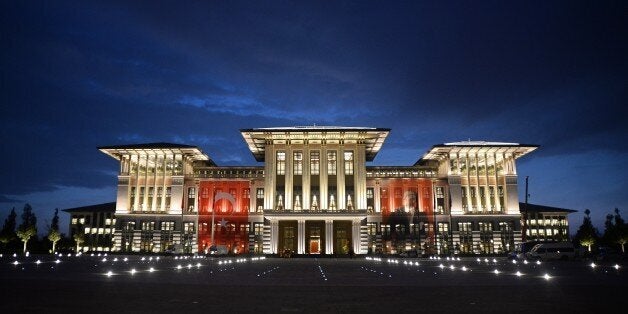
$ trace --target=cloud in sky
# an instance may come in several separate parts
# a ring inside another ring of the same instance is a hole
[[[596,221],[601,224],[608,207],[628,208],[623,192],[628,189],[624,167],[612,167],[628,153],[628,127],[621,114],[628,98],[628,65],[626,4],[571,1],[563,3],[466,3],[450,4],[426,2],[399,3],[371,2],[277,2],[260,4],[240,1],[186,3],[157,1],[148,6],[128,2],[12,1],[2,3],[0,66],[1,80],[0,132],[5,150],[0,156],[0,205],[16,200],[34,201],[44,193],[63,193],[59,186],[110,191],[115,185],[115,161],[96,150],[97,146],[144,142],[172,141],[199,146],[220,165],[256,165],[239,132],[238,128],[304,125],[336,125],[389,127],[393,129],[374,165],[411,165],[434,144],[471,139],[539,144],[542,148],[521,160],[523,174],[534,174],[535,189],[554,192],[536,196],[549,205],[583,210],[581,203],[600,208]],[[561,160],[604,166],[597,173],[592,193],[583,193],[582,170]],[[96,203],[87,194],[71,207]]]

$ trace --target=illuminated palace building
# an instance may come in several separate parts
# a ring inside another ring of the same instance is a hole
[[[116,223],[112,251],[161,252],[173,247],[182,247],[187,253],[206,252],[211,245],[228,249],[230,253],[253,253],[276,254],[289,250],[298,254],[399,253],[412,250],[422,254],[494,254],[512,250],[515,244],[522,241],[522,227],[517,188],[516,159],[536,149],[536,145],[488,142],[463,142],[435,145],[412,166],[366,166],[376,157],[390,130],[382,128],[311,126],[245,129],[239,131],[260,166],[220,167],[196,146],[161,143],[99,147],[102,151],[120,162],[115,213]]]

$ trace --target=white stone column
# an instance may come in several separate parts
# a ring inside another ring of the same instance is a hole
[[[365,148],[363,144],[358,144],[354,152],[354,194],[355,198],[354,203],[356,209],[361,210],[367,209],[366,190]],[[379,203],[376,200],[375,203]]]
[[[278,242],[279,234],[278,221],[276,220],[272,220],[270,221],[271,225],[271,234],[270,245],[271,253],[275,255],[278,251]]]
[[[325,248],[326,246],[325,253],[328,254],[333,254],[333,220],[326,220],[325,223]]]
[[[327,162],[327,153],[326,146],[322,146],[320,152],[320,162],[319,191],[320,195],[319,196],[319,209],[328,209],[328,185]]]
[[[448,181],[448,185],[451,201],[451,215],[463,215],[462,202],[461,183],[460,185],[461,180],[460,176],[449,176]]]
[[[380,213],[381,211],[381,194],[380,181],[378,180],[375,181],[374,192],[374,210],[376,213]]]
[[[516,215],[520,215],[517,186],[517,175],[506,175],[505,178],[505,182],[506,184],[504,194],[505,192],[505,210],[506,214]]]
[[[346,208],[345,180],[344,157],[344,145],[339,145],[337,151],[337,194],[336,205],[338,210],[345,210]]]
[[[276,158],[274,146],[267,141],[265,148],[265,170],[264,174],[265,178],[264,195],[264,209],[275,209],[275,189],[276,167]]]
[[[129,206],[128,202],[129,194],[129,183],[130,179],[128,175],[118,175],[118,184],[116,204],[116,214],[125,214],[129,213]]]
[[[305,220],[298,220],[298,248],[297,253],[300,254],[305,254]]]
[[[182,214],[182,210],[181,206],[183,198],[183,187],[184,177],[181,175],[177,176],[172,176],[171,195],[171,200],[169,212],[171,214]],[[149,193],[146,189],[145,194]]]
[[[310,175],[310,150],[308,145],[305,145],[303,152],[303,163],[302,186],[302,201],[301,199],[303,209],[310,209],[311,188]]]
[[[353,220],[352,223],[352,244],[353,250],[356,254],[360,254],[361,252],[361,225],[360,220]]]
[[[290,145],[289,141],[287,146],[286,144],[285,154],[286,153],[285,185],[284,190],[285,188],[284,199],[284,208],[287,210],[294,211],[293,204],[293,169],[293,150]]]

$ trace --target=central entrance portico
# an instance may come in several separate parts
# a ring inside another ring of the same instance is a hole
[[[349,254],[351,251],[356,252],[360,250],[361,226],[366,220],[366,218],[353,215],[338,216],[333,214],[333,219],[328,215],[320,215],[305,217],[295,217],[289,214],[285,214],[280,216],[269,217],[271,228],[276,225],[276,236],[271,236],[269,240],[272,253],[273,255],[285,250],[289,250],[298,254],[317,254],[326,255],[333,254],[342,255]]]

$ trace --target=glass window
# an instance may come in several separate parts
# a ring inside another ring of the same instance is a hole
[[[310,171],[311,175],[319,175],[320,173],[320,152],[318,151],[311,151],[310,154]]]
[[[327,171],[328,175],[336,175],[337,171],[337,162],[336,164],[337,158],[337,152],[335,151],[327,151],[327,163],[328,167]]]
[[[286,158],[285,151],[277,151],[276,156],[276,167],[277,165],[276,174],[279,175],[285,175],[285,170]]]
[[[303,169],[303,155],[302,151],[294,151],[293,154],[293,174],[296,175],[302,175]]]
[[[344,154],[344,167],[345,175],[353,175],[354,171],[353,155],[353,151],[345,151]]]

